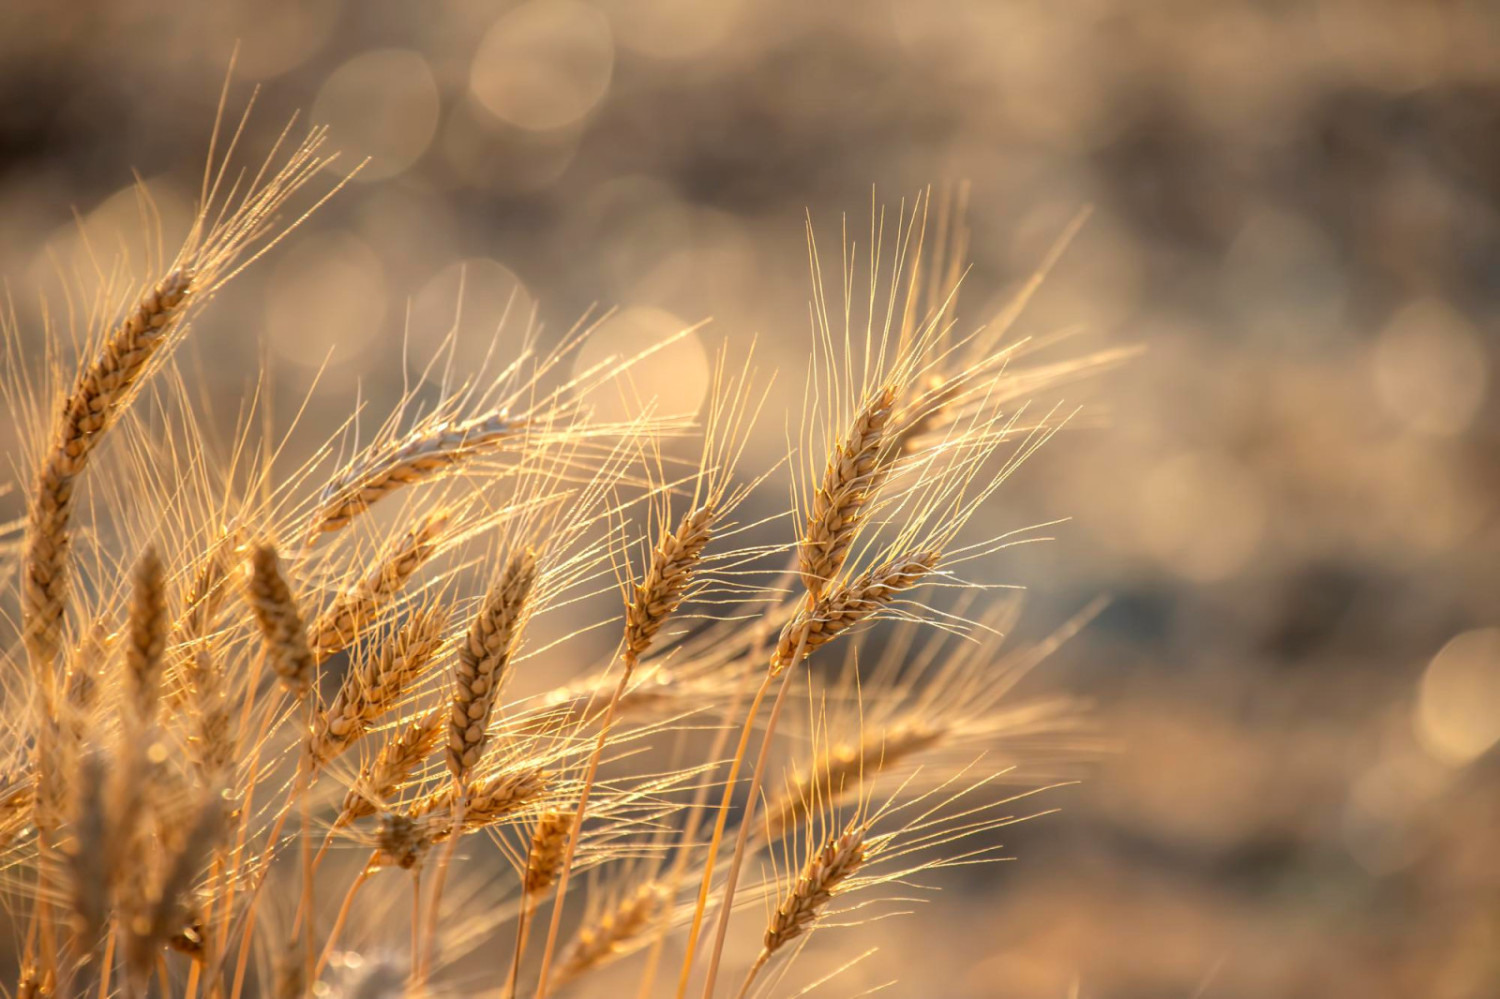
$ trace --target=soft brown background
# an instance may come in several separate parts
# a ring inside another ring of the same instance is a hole
[[[267,352],[288,414],[327,357],[313,416],[340,420],[358,385],[378,409],[400,389],[401,330],[424,358],[450,325],[465,260],[464,343],[487,343],[506,301],[561,332],[593,301],[626,309],[613,336],[644,336],[711,317],[707,332],[662,361],[659,392],[691,397],[714,341],[760,334],[762,355],[786,370],[757,463],[780,443],[781,409],[798,404],[807,337],[804,208],[835,253],[842,214],[862,234],[874,186],[882,203],[967,179],[976,267],[960,312],[970,324],[990,319],[1082,203],[1096,212],[1017,332],[1085,331],[1056,355],[1140,342],[1146,355],[1067,396],[1109,415],[1057,440],[1002,492],[992,530],[1068,515],[1055,543],[1009,552],[978,573],[1031,588],[1026,633],[1038,636],[1102,591],[1113,605],[1033,685],[1090,695],[1122,750],[1051,801],[1063,811],[1010,833],[1015,862],[940,880],[946,890],[915,917],[824,935],[822,948],[883,948],[824,994],[853,994],[897,976],[886,996],[1088,997],[1489,997],[1500,993],[1500,757],[1500,639],[1475,630],[1499,625],[1495,357],[1500,299],[1500,6],[1478,0],[1064,0],[668,0],[119,2],[6,0],[0,7],[0,262],[23,329],[35,329],[37,294],[85,260],[74,219],[108,253],[136,216],[129,171],[145,177],[171,232],[189,212],[232,42],[242,40],[234,107],[263,85],[248,144],[261,151],[294,108],[332,126],[336,145],[373,163],[358,182],[215,304],[196,336],[209,388],[231,398]]]

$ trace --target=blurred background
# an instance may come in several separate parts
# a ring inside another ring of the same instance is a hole
[[[1494,376],[1500,317],[1500,6],[1484,0],[864,0],[434,0],[6,1],[0,7],[0,265],[22,330],[39,329],[38,297],[99,250],[141,253],[132,169],[148,184],[169,242],[190,216],[221,84],[238,39],[232,110],[262,87],[245,146],[254,160],[295,109],[328,126],[347,163],[371,160],[346,191],[210,307],[195,341],[208,391],[234,400],[265,353],[287,415],[318,378],[312,416],[341,420],[357,390],[381,412],[402,386],[402,332],[417,363],[457,324],[460,365],[479,361],[507,308],[518,330],[532,314],[555,339],[594,303],[617,308],[600,339],[626,345],[711,319],[667,354],[647,389],[689,408],[700,400],[715,343],[759,336],[759,355],[784,373],[751,465],[762,468],[782,442],[782,409],[799,407],[808,340],[805,213],[810,210],[835,275],[842,217],[864,242],[872,206],[967,182],[973,268],[958,311],[962,329],[993,319],[1083,204],[1095,212],[1013,331],[1017,336],[1079,331],[1049,357],[1144,344],[1131,364],[1049,395],[1092,408],[1009,483],[993,511],[996,531],[1066,516],[1054,543],[1007,551],[978,574],[1030,589],[1024,632],[1040,637],[1100,592],[1114,598],[1106,612],[1032,681],[1032,690],[1085,693],[1119,747],[1080,784],[1051,795],[1059,813],[1006,832],[1016,862],[952,872],[918,918],[882,921],[819,946],[882,948],[823,993],[856,994],[897,977],[883,995],[966,997],[1492,997],[1500,994],[1500,520],[1500,400]]]

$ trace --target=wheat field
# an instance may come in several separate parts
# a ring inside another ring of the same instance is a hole
[[[1500,163],[1492,125],[1500,26],[1486,4],[1223,1],[1201,4],[741,0],[89,1],[13,0],[0,15],[0,690],[0,995],[930,996],[1015,999],[1250,996],[1486,999],[1495,992],[1500,641],[1494,623],[1493,356]]]

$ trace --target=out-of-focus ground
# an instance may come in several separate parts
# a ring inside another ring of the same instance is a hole
[[[781,441],[781,408],[799,406],[808,332],[804,208],[835,255],[842,213],[864,240],[873,185],[883,203],[967,179],[975,266],[958,311],[969,326],[993,318],[1081,204],[1095,214],[1015,329],[1017,335],[1083,330],[1053,355],[1144,343],[1144,357],[1061,395],[1105,415],[1059,437],[1002,491],[991,529],[1068,516],[1054,543],[1010,551],[978,572],[1031,588],[1025,631],[1039,636],[1102,591],[1113,605],[1033,683],[1090,695],[1121,750],[1050,801],[1063,811],[1010,832],[1015,862],[960,872],[919,915],[820,938],[847,955],[873,942],[882,949],[823,993],[850,994],[900,976],[883,995],[966,997],[1299,997],[1480,999],[1500,992],[1500,631],[1497,432],[1496,335],[1500,327],[1500,6],[1480,0],[1325,0],[1321,2],[933,0],[666,0],[115,2],[9,0],[0,9],[0,266],[24,328],[55,270],[84,264],[72,211],[104,250],[137,217],[130,170],[146,179],[170,233],[189,213],[231,44],[241,40],[235,108],[253,80],[263,87],[246,144],[262,152],[285,116],[301,106],[367,169],[344,194],[221,297],[195,333],[206,393],[235,404],[264,352],[288,415],[326,361],[309,421],[336,424],[359,386],[377,413],[400,390],[403,328],[415,357],[428,357],[449,327],[463,274],[462,344],[486,345],[505,305],[560,332],[594,301],[623,308],[608,335],[626,341],[712,317],[712,326],[662,359],[656,392],[692,400],[714,340],[759,335],[761,356],[785,372],[755,464]]]

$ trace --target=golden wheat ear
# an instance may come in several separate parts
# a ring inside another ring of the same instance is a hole
[[[320,153],[324,133],[315,129],[277,165],[268,161],[248,187],[220,193],[222,181],[228,176],[233,143],[223,162],[209,165],[203,199],[187,239],[171,263],[133,295],[121,312],[104,305],[99,311],[119,318],[90,335],[91,351],[84,357],[53,419],[34,474],[22,554],[21,593],[23,636],[37,681],[50,690],[54,661],[61,646],[68,600],[70,520],[80,479],[102,440],[129,405],[139,387],[185,331],[192,313],[231,277],[284,236],[293,225],[277,230],[277,214],[330,160]]]

